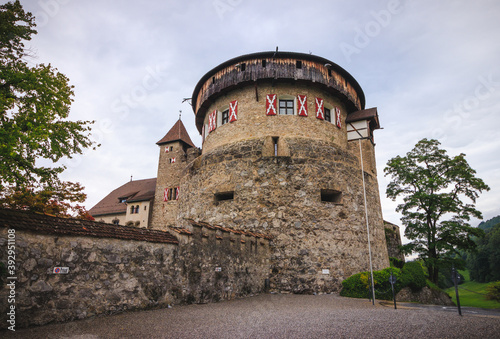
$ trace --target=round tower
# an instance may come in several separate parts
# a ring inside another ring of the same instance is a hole
[[[362,155],[372,253],[374,270],[389,266],[375,165],[373,130],[379,128],[377,108],[365,109],[365,99],[361,87],[349,73],[331,61],[314,55],[288,52],[264,52],[241,56],[227,61],[205,74],[196,86],[192,98],[197,127],[203,138],[202,155],[190,164],[180,184],[178,220],[192,219],[229,227],[268,233],[273,236],[270,275],[271,289],[284,292],[305,293],[338,291],[342,280],[355,273],[369,270],[368,244],[361,160]]]

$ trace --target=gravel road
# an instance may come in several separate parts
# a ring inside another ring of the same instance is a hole
[[[5,338],[190,338],[482,338],[500,338],[500,313],[492,312],[481,314],[466,314],[461,317],[456,313],[443,310],[439,307],[411,307],[401,303],[396,311],[390,303],[384,306],[378,303],[374,306],[367,300],[344,298],[334,295],[271,295],[270,294],[211,304],[178,306],[168,309],[134,312],[96,318],[62,324],[55,324],[27,329],[20,329],[13,333],[9,331],[0,331],[0,337]]]

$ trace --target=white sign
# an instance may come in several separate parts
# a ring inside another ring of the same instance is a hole
[[[53,272],[53,274],[68,274],[69,272],[69,267],[54,267]]]
[[[221,267],[216,267],[215,270],[215,272],[221,272]]]
[[[322,274],[327,275],[331,274],[330,273],[330,270],[328,269],[322,269]]]

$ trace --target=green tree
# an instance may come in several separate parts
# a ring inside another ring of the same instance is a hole
[[[475,209],[475,202],[481,192],[490,188],[480,179],[475,176],[475,171],[469,165],[465,159],[465,153],[451,158],[445,151],[439,148],[440,143],[436,140],[423,139],[416,144],[414,148],[403,157],[399,156],[389,160],[384,170],[385,174],[393,177],[386,190],[387,196],[393,200],[401,196],[404,202],[397,206],[397,211],[403,215],[402,222],[405,226],[405,236],[411,241],[403,246],[406,253],[417,253],[424,261],[428,270],[429,278],[432,282],[437,283],[440,263],[452,260],[454,253],[458,254],[458,249],[467,250],[474,249],[476,245],[470,236],[479,236],[483,233],[480,229],[472,227],[468,223],[471,217],[482,218],[481,212]],[[469,199],[473,203],[464,203],[465,198]]]
[[[471,279],[480,282],[488,282],[500,280],[500,223],[487,229],[486,234],[482,237],[475,239],[477,246],[477,252],[469,254],[467,258],[467,265],[470,271],[470,275]]]
[[[85,148],[95,145],[89,138],[91,121],[69,121],[68,117],[73,95],[73,86],[69,85],[69,79],[50,65],[39,64],[31,67],[26,59],[31,57],[24,45],[25,41],[30,40],[32,35],[36,33],[33,14],[24,11],[19,1],[14,1],[0,6],[0,190],[3,191],[6,186],[13,185],[20,187],[52,186],[57,184],[59,175],[66,167],[56,163],[62,158],[82,153]],[[42,166],[35,162],[40,159],[45,159],[53,162],[51,167]]]

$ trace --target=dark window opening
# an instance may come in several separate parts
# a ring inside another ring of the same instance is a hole
[[[222,111],[222,125],[226,124],[227,122],[228,124],[229,118],[229,109]]]
[[[144,206],[144,210],[147,210],[147,206]]]
[[[301,69],[302,67],[302,61],[296,61],[296,67],[297,69]]]
[[[266,60],[262,60],[262,67],[264,67],[265,69],[266,65]]]
[[[212,84],[215,84],[216,80],[215,81],[215,77],[212,77]]]
[[[131,208],[130,213],[133,214],[134,214],[135,210],[134,206],[131,206]]]
[[[331,78],[332,74],[331,71],[332,70],[328,69],[328,76],[330,76]]]
[[[279,137],[273,137],[272,140],[273,140],[274,156],[278,156],[278,141]]]
[[[281,99],[283,100],[279,100],[279,114],[282,115],[293,115],[294,113],[294,101],[293,99],[289,100]]]
[[[241,63],[240,66],[240,71],[242,71],[242,72],[246,70],[246,63]]]
[[[113,224],[118,225],[119,223],[119,219],[113,219],[112,222]]]
[[[136,214],[139,213],[139,205],[136,205],[135,208],[135,212]]]
[[[331,110],[327,108],[324,108],[324,120],[331,122]]]
[[[215,204],[217,204],[222,201],[233,200],[234,198],[234,191],[230,191],[228,192],[220,192],[215,194]]]
[[[342,193],[339,191],[326,189],[322,189],[321,192],[321,201],[327,202],[331,202],[337,204],[341,204],[342,202]]]

